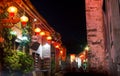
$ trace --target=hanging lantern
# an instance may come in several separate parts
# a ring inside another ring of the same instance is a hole
[[[52,39],[51,35],[50,37],[49,35],[47,38],[48,41],[51,41]]]
[[[40,34],[41,36],[45,36],[46,33],[43,31],[41,31]]]
[[[61,49],[60,54],[63,55],[63,51]]]
[[[49,44],[53,43],[52,42],[52,37],[51,36],[47,36],[47,38],[46,38]]]
[[[28,21],[29,20],[27,16],[23,15],[20,19],[21,23],[23,27],[27,25],[26,24]]]
[[[54,48],[59,49],[60,47],[60,45],[58,44],[54,46],[56,47]]]
[[[12,17],[14,17],[15,13],[17,13],[18,10],[17,9],[15,6],[11,6],[6,10],[9,12],[9,16]]]
[[[40,35],[39,34],[41,30],[41,29],[37,27],[38,28],[34,28],[36,29],[34,30],[36,34],[36,35]]]
[[[75,54],[70,54],[70,59],[71,63],[74,61],[76,57],[75,58]]]
[[[54,46],[55,41],[51,41],[51,42]]]

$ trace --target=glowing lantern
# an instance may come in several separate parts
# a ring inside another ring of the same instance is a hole
[[[54,42],[53,45],[56,49],[59,49],[60,48],[60,44],[58,42]]]
[[[84,60],[85,59],[85,55],[81,54],[80,56],[81,60]]]
[[[70,59],[72,63],[74,61],[76,57],[75,58],[75,54],[70,54]]]
[[[54,47],[59,48],[59,46],[57,45]]]
[[[37,27],[34,31],[35,31],[36,35],[38,35],[40,33],[41,29]]]
[[[41,31],[40,34],[41,36],[45,36],[45,32],[43,31]]]
[[[6,10],[9,12],[9,16],[12,17],[15,15],[15,12],[16,14],[18,10],[17,9],[15,6],[11,6]]]
[[[23,26],[24,27],[28,21],[29,20],[27,16],[23,15],[20,19],[21,22]]]
[[[62,49],[60,52],[61,56],[63,53]]]
[[[52,38],[53,37],[49,36],[47,38],[48,41],[52,40]]]
[[[58,45],[56,45],[55,48],[59,49],[60,46]]]
[[[54,42],[56,41],[51,41],[52,44],[56,43]]]

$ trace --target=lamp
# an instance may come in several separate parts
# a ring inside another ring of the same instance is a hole
[[[37,27],[38,28],[34,28],[36,29],[34,30],[36,35],[38,35],[40,33],[41,29]]]
[[[47,36],[46,40],[47,39],[49,41],[53,40],[52,39],[52,37],[51,36]]]
[[[13,18],[17,12],[18,11],[16,7],[14,6],[10,6],[10,8],[9,6],[7,10],[9,14],[9,17],[8,18],[2,19],[1,20],[3,27],[10,28],[14,26],[14,24],[18,23],[20,20],[19,18]]]
[[[9,12],[9,16],[11,17],[15,17],[14,16],[17,12],[18,11],[16,7],[15,6],[11,6],[6,10]]]
[[[27,22],[29,21],[27,20],[29,20],[27,16],[23,15],[24,16],[20,17],[20,20],[23,27],[25,27]]]
[[[45,36],[46,33],[43,31],[41,31],[40,34],[41,36]]]
[[[89,47],[87,46],[86,45],[85,50],[89,51]]]
[[[47,36],[46,38],[49,44],[50,43],[51,44],[52,40],[51,42],[52,38],[51,36]]]
[[[6,27],[11,27],[9,28],[13,27],[13,24],[15,24],[19,22],[20,20],[23,27],[25,27],[27,22],[29,21],[27,20],[29,20],[27,16],[23,15],[22,17],[18,18],[13,18],[18,11],[18,9],[14,6],[10,6],[10,8],[9,6],[7,10],[9,14],[9,18],[7,19],[2,19],[3,26]],[[4,26],[7,25],[8,25],[9,22],[9,26]]]
[[[75,54],[70,54],[70,58],[71,64],[75,59]]]
[[[61,49],[60,54],[63,55],[63,50],[62,51]]]

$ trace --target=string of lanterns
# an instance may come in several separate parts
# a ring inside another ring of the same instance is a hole
[[[8,18],[2,19],[2,22],[3,26],[7,27],[5,28],[10,28],[14,26],[14,24],[18,23],[20,21],[22,26],[25,27],[28,21],[29,21],[28,17],[24,15],[19,18],[17,17],[16,19],[15,17],[18,11],[18,10],[15,6],[11,6],[9,7],[8,7],[7,11],[9,15],[8,14]],[[10,25],[9,26],[7,25],[9,22]],[[6,25],[5,26],[5,24],[6,24]]]

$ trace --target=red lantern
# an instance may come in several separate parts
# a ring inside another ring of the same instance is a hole
[[[47,38],[48,41],[51,41],[52,39],[51,35],[50,37],[49,35]]]
[[[14,17],[15,13],[17,13],[18,10],[17,9],[15,6],[11,6],[6,10],[9,12],[9,16],[12,17]]]
[[[34,31],[35,31],[36,35],[40,35],[39,34],[41,30],[41,29],[37,27]]]
[[[61,49],[60,54],[63,55],[63,51]]]
[[[59,49],[60,48],[60,44],[58,42],[54,42],[53,44],[56,49]]]
[[[46,38],[49,44],[51,44],[52,40],[51,42],[52,38],[51,36],[47,36],[47,38]]]
[[[27,22],[29,21],[27,20],[29,20],[27,16],[23,15],[20,19],[22,26],[25,27]]]
[[[40,34],[40,36],[45,36],[47,34],[43,31],[41,31]]]

